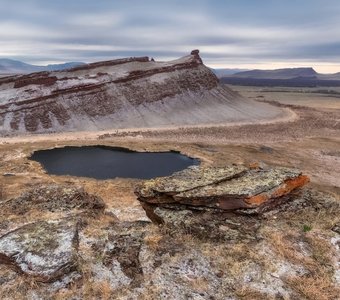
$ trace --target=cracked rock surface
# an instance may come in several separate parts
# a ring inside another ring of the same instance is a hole
[[[191,167],[183,171],[178,172],[169,177],[163,177],[145,181],[136,188],[135,193],[145,209],[150,215],[153,208],[160,206],[176,208],[178,209],[182,207],[201,209],[207,209],[212,208],[224,211],[240,209],[251,209],[274,205],[282,200],[283,196],[287,200],[292,192],[302,187],[309,182],[309,178],[301,173],[299,170],[281,167],[269,168],[248,168],[244,166],[234,165],[225,167],[215,168],[196,166]]]

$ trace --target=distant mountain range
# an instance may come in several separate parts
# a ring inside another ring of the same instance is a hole
[[[251,70],[242,72],[238,72],[230,75],[223,76],[220,78],[221,82],[230,84],[239,85],[262,86],[290,86],[295,87],[334,86],[340,86],[340,73],[330,74],[322,74],[318,73],[312,68],[284,68],[286,69],[266,70]]]
[[[218,78],[220,78],[226,76],[231,75],[242,72],[250,70],[248,69],[240,69],[224,68],[216,69],[210,68]]]
[[[214,69],[210,68],[219,79],[224,83],[238,85],[263,86],[288,86],[297,87],[332,86],[340,86],[340,73],[328,74],[323,74],[316,72],[312,67],[305,67],[303,68],[287,68],[271,70],[262,70],[258,69],[254,70],[240,69],[226,68]],[[81,62],[72,62],[60,64],[50,64],[45,66],[41,66],[29,64],[17,60],[7,59],[0,59],[0,77],[17,74],[25,74],[44,71],[57,71],[69,69],[80,66],[87,64]]]
[[[56,71],[60,70],[69,69],[77,66],[84,65],[84,63],[80,62],[72,62],[60,64],[52,64],[45,66],[40,66],[28,64],[17,60],[7,59],[0,59],[0,74],[4,75],[19,74],[24,74],[43,71]]]
[[[275,79],[285,79],[299,77],[313,77],[317,76],[318,73],[312,68],[284,68],[286,69],[266,70],[253,70],[242,72],[234,73],[233,75],[234,77],[251,78]]]

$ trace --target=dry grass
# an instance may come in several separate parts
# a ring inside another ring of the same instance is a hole
[[[242,286],[235,291],[235,293],[238,298],[238,299],[247,300],[273,300],[276,298],[274,297],[259,291],[255,289],[248,286]]]
[[[192,278],[187,280],[189,285],[193,291],[195,291],[199,293],[203,293],[207,291],[209,286],[209,283],[206,278],[200,277],[196,278]]]
[[[10,299],[8,300],[16,299],[14,300],[28,299],[28,296],[31,291],[39,289],[40,285],[38,282],[36,282],[34,278],[28,276],[22,275],[17,275],[14,281],[9,282],[6,284],[2,285],[1,289],[0,290],[0,299]],[[7,269],[10,270],[10,268]]]
[[[302,266],[308,272],[302,276],[287,276],[284,280],[288,286],[302,297],[309,300],[330,300],[337,299],[340,294],[340,289],[334,285],[333,280],[334,269],[333,264],[333,257],[334,251],[328,241],[314,233],[308,233],[303,236],[299,234],[286,232],[285,234],[277,232],[272,232],[269,236],[268,240],[272,243],[274,250],[283,258],[287,261],[293,264]],[[295,245],[299,243],[305,243],[308,248],[309,254],[302,254],[300,249]]]
[[[221,272],[226,290],[240,299],[273,299],[270,295],[261,292],[240,281],[253,266],[259,267],[259,276],[274,272],[273,255],[278,255],[284,262],[302,266],[307,270],[307,274],[299,277],[291,275],[283,280],[288,290],[293,290],[291,299],[307,299],[314,300],[335,299],[340,293],[339,289],[332,284],[332,253],[329,245],[322,236],[318,236],[318,230],[323,231],[330,229],[336,223],[340,222],[339,212],[332,208],[315,211],[313,206],[312,210],[307,208],[300,214],[289,213],[286,224],[275,231],[276,226],[282,226],[276,220],[268,229],[271,234],[264,236],[266,246],[269,242],[271,253],[259,253],[261,241],[257,244],[250,244],[243,240],[222,244],[203,243],[188,232],[179,234],[178,229],[151,227],[144,240],[150,250],[155,252],[161,247],[168,251],[171,245],[164,242],[170,234],[172,240],[187,247],[200,250],[210,262],[214,271]],[[327,182],[330,177],[336,178],[336,165],[326,165],[324,157],[311,158],[311,151],[330,150],[338,149],[339,142],[331,138],[327,140],[323,138],[293,140],[288,143],[272,144],[265,131],[261,140],[274,149],[274,153],[261,153],[257,144],[250,145],[249,139],[246,144],[223,144],[230,131],[222,129],[203,129],[184,136],[180,132],[163,136],[150,136],[150,141],[146,136],[141,142],[133,140],[89,141],[80,140],[59,143],[64,144],[82,145],[94,143],[119,145],[134,148],[157,150],[177,149],[192,156],[201,157],[205,163],[217,165],[236,162],[244,163],[254,161],[261,161],[274,164],[298,166],[306,173],[313,176],[314,181],[324,178],[323,182]],[[1,145],[0,151],[10,159],[0,167],[0,173],[14,172],[17,176],[9,177],[0,177],[0,200],[17,196],[32,185],[53,182],[61,183],[68,182],[84,186],[87,192],[101,196],[110,210],[125,209],[129,215],[129,208],[138,205],[132,190],[136,181],[119,179],[104,181],[63,176],[48,176],[38,164],[13,154],[17,149],[26,154],[36,149],[53,147],[55,142],[40,141],[32,144]],[[93,282],[92,265],[98,263],[98,259],[90,248],[82,249],[87,246],[81,243],[79,251],[84,258],[79,260],[79,272],[83,278],[55,294],[55,300],[79,298],[84,299],[117,299],[122,295],[128,297],[131,293],[131,287],[112,290],[107,281]],[[18,276],[15,282],[2,285],[0,289],[0,299],[25,299],[35,289],[42,291],[45,287],[23,276]],[[116,221],[114,217],[103,214],[87,220],[88,225],[82,232],[86,237],[98,240],[107,238],[107,229]],[[23,216],[7,215],[3,219],[14,223],[43,218],[59,218],[59,215],[46,213],[42,216],[39,211],[32,211]],[[145,290],[139,299],[159,299],[163,288],[151,283],[145,275]],[[194,278],[186,283],[198,290],[206,288],[207,283],[204,278]],[[313,230],[307,233],[302,233],[302,227],[307,219]],[[308,255],[303,254],[298,246],[299,241],[303,243],[308,250]],[[203,147],[195,146],[201,140]],[[190,143],[191,138],[196,141]]]
[[[287,277],[286,282],[290,288],[296,292],[302,297],[309,300],[335,300],[339,299],[340,291],[339,287],[337,287],[330,282],[330,278],[327,275],[322,274],[314,276],[299,276]]]
[[[266,261],[264,257],[257,252],[257,251],[252,248],[255,246],[244,242],[236,242],[238,243],[228,245],[227,247],[223,246],[219,248],[212,249],[211,245],[208,245],[207,249],[205,249],[204,254],[208,257],[215,258],[215,257],[219,259],[214,259],[214,263],[217,263],[216,267],[221,270],[225,271],[228,275],[237,280],[246,273],[250,265],[256,265],[267,269]]]
[[[93,281],[92,267],[96,262],[96,257],[91,256],[91,249],[82,249],[82,254],[86,254],[86,259],[78,255],[77,270],[80,275],[81,273],[81,278],[71,284],[66,288],[59,290],[53,297],[53,299],[58,300],[70,299],[74,298],[87,299],[97,299],[104,300],[113,299],[113,295],[115,292],[111,287],[109,282],[105,280],[99,281]]]
[[[96,299],[105,300],[114,299],[113,295],[114,293],[111,287],[109,282],[105,281],[96,282],[90,281],[86,281],[81,287],[76,284],[72,285],[69,289],[63,289],[56,293],[53,297],[54,300],[64,300],[68,299],[77,298],[89,300]]]
[[[152,234],[147,234],[149,235],[145,236],[144,241],[148,247],[154,251],[155,251],[159,248],[159,244],[163,237],[161,234],[154,233]]]
[[[299,265],[307,268],[308,269],[314,269],[315,265],[314,261],[309,257],[305,255],[301,254],[301,249],[297,246],[297,242],[299,238],[298,235],[292,232],[284,234],[280,232],[274,231],[267,234],[267,240],[272,244],[274,251],[287,261],[293,264]],[[296,241],[293,244],[293,238]]]
[[[336,224],[340,222],[340,199],[338,199],[340,195],[331,194],[334,199],[339,201],[338,206],[335,201],[333,205],[324,209],[315,210],[314,206],[306,207],[303,211],[299,211],[299,213],[289,213],[286,217],[289,221],[290,225],[303,230],[303,226],[306,225],[312,228],[312,231],[319,230],[328,230],[332,228]]]
[[[332,265],[334,264],[333,259],[334,261],[335,252],[331,245],[329,241],[324,238],[321,238],[322,234],[321,232],[313,232],[306,234],[306,235],[305,239],[311,248],[311,254],[313,259],[324,269],[329,269],[333,271]]]
[[[291,233],[271,232],[268,237],[268,241],[272,244],[275,251],[286,260],[294,264],[300,265],[307,269],[310,273],[318,273],[321,271],[329,273],[329,270],[332,270],[334,251],[329,242],[324,238],[320,237],[321,233],[313,232],[307,233],[303,235],[290,232]],[[304,244],[308,249],[310,255],[302,253],[298,244]]]
[[[103,228],[107,228],[113,225],[117,220],[114,216],[106,214],[100,214],[96,216],[96,218],[87,218],[88,226],[84,229],[84,233],[86,236],[98,239],[102,239],[106,237],[107,237],[107,231],[103,230]]]
[[[105,300],[112,299],[111,297],[113,293],[113,291],[111,287],[109,282],[105,281],[100,281],[102,282],[87,282],[83,287],[83,298],[86,299],[98,299]]]

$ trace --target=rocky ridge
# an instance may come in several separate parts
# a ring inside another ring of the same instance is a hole
[[[227,87],[220,85],[218,79],[202,62],[198,50],[193,50],[191,55],[169,62],[160,62],[150,61],[148,57],[137,57],[100,62],[80,66],[69,70],[49,72],[41,72],[18,76],[11,76],[0,79],[0,134],[90,130],[118,128],[149,127],[175,125],[186,125],[202,123],[214,123],[271,119],[282,115],[282,110],[269,104],[259,103],[244,98]]]

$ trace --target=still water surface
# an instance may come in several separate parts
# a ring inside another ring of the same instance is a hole
[[[41,150],[34,152],[30,159],[34,160],[42,164],[42,165],[49,174],[58,175],[68,175],[84,177],[89,177],[97,179],[108,179],[117,177],[126,178],[150,179],[151,178],[170,175],[175,172],[182,170],[192,165],[199,165],[199,160],[191,158],[176,152],[137,152],[122,148],[109,147],[105,146],[93,146],[73,147],[70,146],[62,148],[57,148],[46,150]]]

